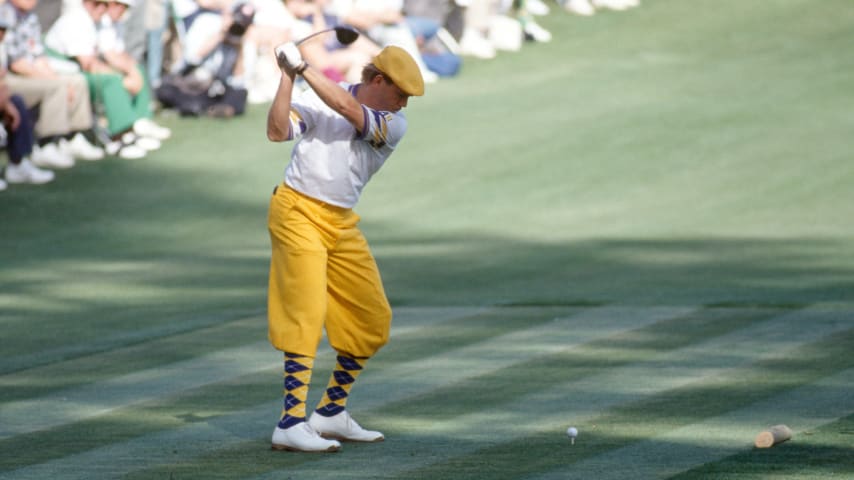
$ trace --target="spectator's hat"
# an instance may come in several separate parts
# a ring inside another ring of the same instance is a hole
[[[412,96],[421,96],[424,92],[424,83],[420,69],[410,54],[400,47],[394,46],[387,46],[375,57],[372,62],[375,67],[386,76],[399,88],[406,94]]]
[[[129,8],[133,7],[134,3],[134,0],[107,0],[110,1],[118,3],[121,3],[125,5]]]

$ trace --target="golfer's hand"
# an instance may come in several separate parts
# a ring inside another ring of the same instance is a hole
[[[275,54],[279,67],[289,74],[301,74],[307,66],[296,44],[292,42],[288,42],[275,47]]]

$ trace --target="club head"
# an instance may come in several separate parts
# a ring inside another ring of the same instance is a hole
[[[343,45],[347,45],[351,44],[356,41],[359,36],[359,32],[352,28],[343,26],[338,26],[334,28],[337,40]]]

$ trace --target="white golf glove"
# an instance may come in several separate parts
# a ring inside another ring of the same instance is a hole
[[[279,66],[287,71],[301,74],[307,66],[307,63],[304,61],[298,48],[294,42],[288,42],[280,45],[275,48],[275,54]]]

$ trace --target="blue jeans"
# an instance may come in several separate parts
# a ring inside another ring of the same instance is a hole
[[[429,40],[435,36],[440,28],[440,24],[436,21],[432,19],[424,17],[406,16],[405,20],[409,28],[415,37],[423,39],[425,41]]]
[[[445,77],[457,75],[461,66],[462,60],[459,56],[443,49],[441,52],[427,51],[421,51],[422,57],[428,69],[439,75]],[[441,26],[437,21],[426,17],[408,16],[405,19],[408,26],[415,37],[425,42],[432,40],[437,34]]]
[[[7,148],[10,162],[13,164],[20,164],[21,160],[31,155],[35,141],[34,128],[34,123],[31,115],[27,108],[23,99],[20,95],[15,94],[10,97],[10,101],[15,105],[20,115],[20,124],[16,130],[7,127],[8,139],[8,143]]]

